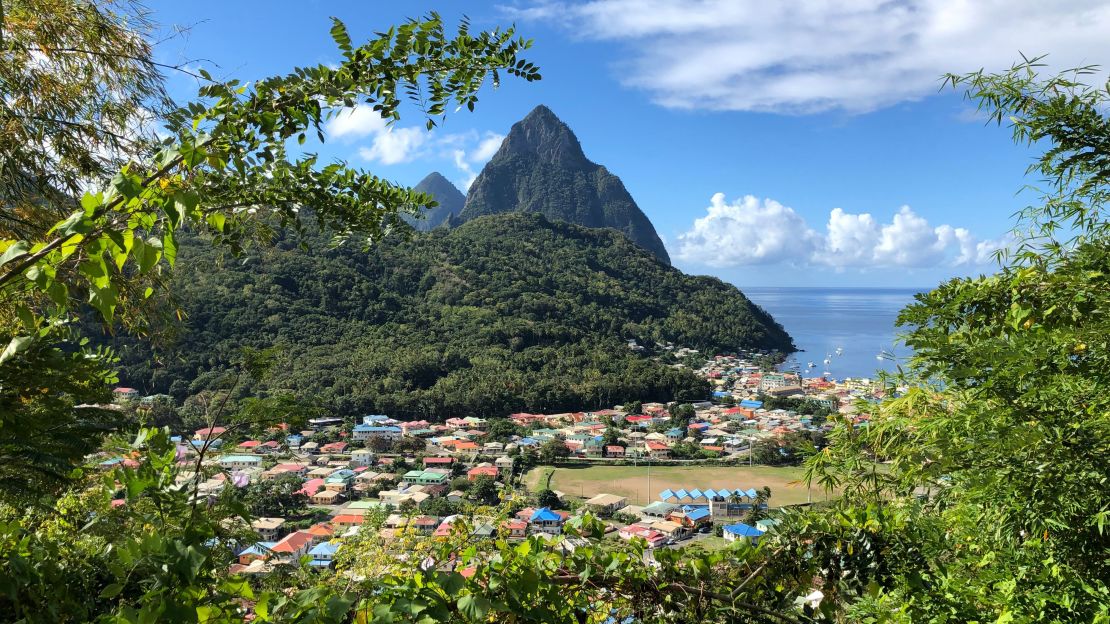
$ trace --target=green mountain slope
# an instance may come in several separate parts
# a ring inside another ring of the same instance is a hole
[[[467,220],[483,215],[517,211],[538,212],[553,220],[559,220],[589,227],[616,229],[666,263],[670,263],[666,249],[650,221],[641,211],[618,177],[604,167],[587,160],[573,131],[542,104],[513,126],[499,150],[485,166],[470,188],[460,219]]]
[[[405,220],[416,229],[420,231],[429,231],[447,222],[462,211],[465,201],[465,196],[448,180],[441,174],[437,172],[432,172],[419,182],[413,189],[432,195],[439,205],[423,214],[423,218],[405,216]]]
[[[563,410],[591,408],[632,400],[703,399],[709,387],[690,373],[629,349],[627,339],[649,344],[660,341],[713,350],[792,348],[791,340],[780,326],[733,287],[713,278],[687,276],[667,266],[616,232],[551,222],[537,214],[508,214],[477,218],[456,228],[416,234],[409,240],[388,240],[368,253],[346,248],[327,250],[324,237],[309,241],[312,251],[303,251],[294,239],[281,240],[263,256],[224,262],[206,242],[195,238],[182,241],[183,270],[173,280],[188,322],[177,343],[152,355],[143,341],[124,342],[121,381],[149,392],[170,392],[180,400],[210,387],[242,346],[282,346],[285,352],[266,386],[317,396],[327,407],[350,414],[378,411],[398,416],[447,417],[457,414],[501,415],[515,410]]]

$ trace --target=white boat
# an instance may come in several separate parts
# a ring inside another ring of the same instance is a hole
[[[835,352],[837,356],[839,356],[843,354],[843,348],[838,346]]]

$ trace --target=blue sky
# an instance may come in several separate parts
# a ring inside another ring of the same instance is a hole
[[[431,136],[421,131],[415,115],[389,130],[360,115],[336,126],[322,152],[409,185],[436,169],[462,187],[478,172],[511,125],[538,104],[546,104],[575,131],[589,157],[618,174],[665,241],[676,266],[688,272],[714,274],[739,285],[926,286],[950,276],[990,271],[989,251],[1004,243],[1013,213],[1035,197],[1018,193],[1034,151],[1013,145],[1006,127],[986,126],[957,92],[938,92],[942,72],[1004,67],[1025,54],[1049,53],[1057,66],[1100,62],[1109,51],[1110,13],[1104,3],[1070,0],[1054,3],[983,0],[977,3],[919,0],[901,2],[791,3],[732,1],[596,0],[584,3],[524,2],[167,2],[147,3],[162,27],[188,26],[190,30],[159,45],[160,60],[205,67],[216,76],[249,80],[339,58],[328,34],[332,14],[346,22],[357,42],[403,19],[437,9],[451,25],[465,12],[477,28],[515,23],[520,33],[536,41],[527,57],[540,65],[544,80],[530,84],[512,81],[485,91],[475,113],[455,113]],[[188,99],[196,84],[178,74],[170,79],[175,96]]]

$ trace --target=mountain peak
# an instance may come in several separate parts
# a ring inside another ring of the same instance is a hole
[[[465,198],[455,185],[444,176],[438,172],[433,171],[423,178],[413,189],[431,195],[439,205],[432,209],[425,212],[422,219],[411,217],[404,217],[413,228],[422,231],[427,231],[435,228],[447,222],[461,211],[465,202]]]
[[[556,163],[563,166],[580,167],[592,165],[585,156],[577,138],[568,126],[562,121],[546,106],[540,104],[518,122],[513,125],[500,150],[507,153],[533,153],[545,162]]]
[[[549,108],[540,104],[514,125],[498,151],[485,166],[470,188],[462,213],[449,222],[453,224],[484,215],[511,212],[538,212],[549,218],[594,228],[611,228],[617,230],[668,265],[670,261],[666,249],[651,223],[638,207],[619,178],[586,157],[576,136]]]

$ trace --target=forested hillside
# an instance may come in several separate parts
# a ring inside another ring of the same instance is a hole
[[[455,414],[503,414],[516,410],[570,410],[608,405],[628,399],[704,398],[708,386],[692,374],[629,349],[628,338],[650,345],[661,341],[722,352],[748,348],[791,350],[793,344],[785,331],[734,287],[713,278],[687,276],[667,266],[617,232],[551,222],[537,213],[515,213],[477,218],[457,228],[388,239],[367,253],[352,246],[329,250],[324,236],[278,239],[274,248],[243,259],[225,259],[204,239],[183,236],[180,267],[172,286],[188,319],[176,342],[159,346],[153,358],[146,342],[132,340],[120,345],[123,358],[121,381],[147,392],[168,392],[180,400],[211,387],[243,346],[282,348],[283,354],[267,385],[318,399],[326,406],[346,414],[379,411],[398,416],[445,417]]]

